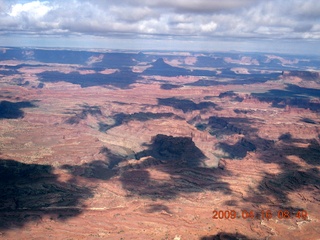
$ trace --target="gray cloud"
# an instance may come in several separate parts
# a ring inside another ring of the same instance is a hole
[[[131,36],[142,35],[157,36],[164,36],[208,39],[218,37],[238,38],[291,39],[320,39],[320,1],[316,0],[241,0],[187,0],[152,0],[125,0],[121,1],[111,0],[82,1],[78,0],[68,1],[57,0],[49,1],[17,1],[8,1],[0,0],[0,33],[6,34],[15,33],[21,33],[42,35],[55,34],[67,35],[80,34],[101,36],[120,35]]]
[[[214,1],[210,0],[187,0],[189,1],[181,0],[174,0],[176,1],[168,0],[158,0],[150,1],[146,0],[136,1],[136,2],[147,5],[155,7],[170,8],[177,12],[181,12],[198,13],[213,13],[215,12],[235,9],[251,5],[258,0],[241,0],[243,1],[235,0]]]

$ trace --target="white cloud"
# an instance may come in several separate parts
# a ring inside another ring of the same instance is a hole
[[[106,36],[118,34],[143,34],[158,37],[162,35],[166,36],[191,38],[200,36],[204,38],[220,37],[247,38],[281,38],[320,39],[320,1],[316,0],[231,0],[218,1],[214,0],[150,0],[106,0],[84,1],[77,0],[67,1],[60,0],[44,1],[39,1],[0,0],[0,33],[24,33],[41,35],[52,34],[84,34],[100,36]]]
[[[40,18],[46,15],[46,14],[53,8],[48,6],[49,2],[47,2],[33,1],[28,3],[22,4],[20,3],[12,5],[12,9],[11,10],[8,14],[9,16],[16,17],[20,15],[25,14],[29,15],[35,18]]]
[[[216,30],[217,26],[218,25],[214,22],[208,22],[210,23],[202,24],[200,27],[203,32],[211,32],[215,30]]]

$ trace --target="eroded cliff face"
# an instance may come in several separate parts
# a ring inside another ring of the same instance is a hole
[[[231,74],[238,73],[225,71],[220,78],[203,79],[195,85],[188,84],[201,80],[200,76],[152,76],[156,68],[170,68],[169,63],[177,65],[174,71],[181,71],[183,59],[156,60],[140,54],[145,62],[145,66],[154,67],[139,77],[127,74],[114,64],[101,57],[91,58],[88,54],[89,65],[108,63],[110,69],[81,69],[85,66],[49,64],[17,67],[19,61],[14,64],[18,70],[1,75],[0,90],[0,232],[5,239],[32,238],[47,236],[76,238],[172,239],[178,234],[183,239],[229,238],[236,237],[247,239],[317,239],[319,217],[319,162],[320,156],[319,121],[319,87],[316,80],[310,81],[307,73],[299,74],[299,80],[283,76],[277,79],[239,84],[240,79],[230,79]],[[44,70],[63,72],[67,74],[78,71],[68,83],[58,79],[47,83],[41,80]],[[111,82],[100,87],[101,75],[94,75],[103,70],[105,75],[115,74],[117,81],[123,81],[120,86]],[[215,220],[213,211],[235,211],[238,216],[228,220],[225,215]],[[76,84],[86,76],[97,79],[86,85]],[[291,219],[279,219],[278,213],[285,210],[290,212]],[[243,210],[254,213],[254,217],[243,218]],[[252,64],[256,67],[256,61],[241,59],[240,63]],[[308,216],[300,219],[296,214],[306,212]],[[267,210],[273,213],[271,218],[265,219]],[[194,60],[186,65],[195,67],[198,62]],[[129,83],[123,80],[130,76]],[[229,74],[227,78],[223,78],[223,74]]]

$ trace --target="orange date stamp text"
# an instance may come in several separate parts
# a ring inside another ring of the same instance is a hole
[[[286,219],[300,219],[304,220],[308,219],[308,215],[307,211],[303,210],[295,211],[291,211],[284,209],[282,209],[277,211],[273,212],[270,210],[263,210],[259,211],[245,210],[238,211],[238,212],[234,210],[215,210],[212,212],[213,214],[212,218],[215,220],[224,219],[258,219],[262,220],[279,219],[279,220]]]

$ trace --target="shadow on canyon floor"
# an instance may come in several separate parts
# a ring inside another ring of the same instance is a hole
[[[189,112],[196,110],[201,110],[209,108],[213,108],[217,110],[219,110],[220,109],[217,104],[216,104],[212,102],[202,102],[198,103],[198,104],[190,100],[186,99],[180,99],[173,97],[171,98],[158,98],[158,104],[164,106],[168,106],[172,107],[176,109],[182,110],[184,113]]]
[[[208,191],[226,194],[232,194],[229,183],[220,180],[222,176],[230,176],[231,172],[223,168],[210,169],[201,167],[201,162],[207,158],[190,137],[176,137],[159,134],[153,137],[151,144],[145,144],[146,150],[134,154],[135,159],[127,163],[125,157],[116,155],[106,148],[101,149],[106,159],[77,166],[66,165],[62,167],[68,170],[71,174],[94,180],[108,181],[111,177],[117,177],[128,194],[127,196],[139,196],[153,200],[160,199],[174,199],[180,195]],[[293,211],[303,210],[289,205],[289,195],[299,191],[299,189],[307,189],[315,195],[319,195],[319,189],[317,188],[320,184],[319,170],[311,165],[317,166],[319,162],[319,143],[315,140],[294,139],[288,134],[284,134],[277,143],[254,135],[248,139],[257,146],[258,156],[261,161],[268,163],[274,163],[279,165],[281,172],[273,174],[265,172],[256,189],[249,189],[248,197],[242,199],[247,202],[272,204],[272,199],[277,199],[277,204]],[[304,168],[290,160],[289,156],[298,156],[312,167]],[[165,210],[165,206],[150,206],[149,211]],[[307,142],[309,145],[305,147],[297,147],[295,143]],[[228,205],[233,206],[239,204],[235,201],[229,201]],[[156,171],[160,174],[153,175]]]
[[[315,168],[305,169],[300,168],[289,170],[282,168],[282,172],[279,174],[265,174],[264,178],[261,181],[258,188],[258,192],[256,192],[256,196],[265,196],[262,201],[260,197],[258,201],[260,203],[267,202],[269,197],[273,197],[277,200],[277,204],[281,205],[285,205],[284,208],[290,207],[286,204],[290,203],[289,196],[290,193],[294,194],[299,192],[300,189],[308,190],[309,193],[313,193],[315,196],[319,196],[320,192],[318,188],[316,187],[320,185],[319,169]],[[255,202],[255,198],[251,198],[251,202]],[[319,202],[319,200],[313,199]],[[245,200],[250,200],[249,198]]]
[[[169,163],[173,163],[184,166],[189,167],[199,167],[201,161],[205,159],[206,157],[199,148],[198,148],[190,137],[177,137],[169,136],[161,134],[157,134],[153,139],[152,144],[144,144],[149,148],[136,154],[136,158],[140,159],[144,157],[150,156],[163,162]]]
[[[49,165],[27,164],[21,163],[14,160],[0,159],[0,229],[6,230],[14,228],[20,228],[29,222],[36,222],[41,221],[42,217],[47,216],[51,217],[60,221],[79,215],[82,209],[76,207],[81,207],[83,200],[93,197],[93,191],[89,188],[77,185],[74,180],[67,182],[62,182],[58,180],[58,176],[53,173],[53,167]]]
[[[240,240],[238,239],[245,240],[255,240],[253,239],[248,237],[242,234],[238,233],[229,233],[221,232],[215,235],[207,236],[200,237],[199,240]]]
[[[309,118],[303,118],[299,121],[310,124],[316,124],[318,123],[313,120]]]
[[[242,159],[246,157],[248,152],[255,151],[259,159],[266,163],[274,163],[279,165],[281,172],[277,174],[272,174],[264,173],[264,177],[260,182],[257,189],[252,189],[250,196],[244,200],[249,202],[258,203],[271,203],[271,198],[275,198],[280,205],[289,204],[289,195],[299,191],[299,189],[307,189],[315,195],[320,195],[318,187],[320,183],[319,171],[316,167],[320,165],[320,148],[319,139],[294,139],[290,133],[282,134],[277,141],[261,138],[257,133],[257,129],[250,126],[254,122],[248,119],[210,117],[206,130],[213,124],[214,130],[219,130],[221,135],[227,134],[226,136],[234,134],[240,134],[245,135],[233,145],[221,141],[217,145],[226,155],[225,157],[231,159]],[[308,167],[304,167],[292,161],[292,157],[300,159],[308,165]],[[238,203],[230,201],[229,204],[233,205]],[[294,210],[302,210],[293,207]]]
[[[220,93],[218,97],[221,98],[229,98],[231,101],[236,102],[241,102],[245,99],[241,97],[238,94],[233,91],[228,91]]]
[[[272,103],[272,107],[281,108],[285,108],[286,106],[299,107],[297,108],[309,109],[315,112],[320,112],[320,102],[312,102],[312,98],[320,98],[320,90],[318,89],[306,88],[291,84],[287,84],[286,90],[276,89],[272,89],[266,92],[262,93],[251,93],[251,95],[261,101]]]
[[[80,165],[65,165],[61,166],[61,170],[62,169],[68,170],[69,173],[75,176],[79,176],[91,179],[92,180],[96,179],[99,180],[108,180],[114,176],[118,175],[118,170],[116,167],[120,162],[124,160],[123,157],[113,154],[108,148],[104,147],[99,151],[105,156],[105,160],[96,160],[89,163],[85,163],[79,166]]]
[[[126,89],[138,79],[138,75],[127,68],[123,68],[115,73],[110,74],[92,73],[84,75],[77,72],[65,73],[57,71],[46,71],[42,73],[36,74],[42,82],[53,82],[53,83],[61,81],[68,82],[74,84],[79,84],[83,88],[95,86],[111,85],[115,87]]]
[[[79,105],[80,109],[73,109],[70,111],[64,113],[68,114],[72,114],[75,115],[66,120],[66,123],[73,125],[74,124],[79,124],[81,120],[82,120],[86,119],[89,115],[94,116],[102,116],[102,112],[99,106],[92,106],[85,104],[81,105]]]
[[[255,151],[258,149],[265,149],[270,145],[268,140],[260,138],[257,134],[258,129],[251,126],[255,124],[259,124],[256,119],[245,118],[235,117],[222,117],[212,116],[206,121],[200,121],[195,120],[195,122],[200,122],[195,124],[196,128],[201,131],[206,131],[220,140],[216,147],[221,150],[222,150],[226,158],[235,159],[242,159],[246,156],[248,152]],[[236,143],[232,144],[228,143],[228,138],[235,138],[239,139]]]
[[[229,155],[227,156],[233,159],[241,159],[245,157],[246,157],[247,153],[256,150],[256,146],[251,142],[245,139],[246,138],[241,138],[238,142],[232,145],[230,145],[226,143],[219,143],[218,146],[221,149],[226,153]]]
[[[289,198],[288,197],[290,193],[298,193],[300,189],[309,190],[307,191],[315,196],[320,194],[319,186],[320,186],[320,173],[317,168],[320,164],[320,147],[319,142],[315,139],[311,139],[307,140],[303,139],[293,139],[290,134],[286,133],[279,137],[279,141],[268,150],[260,154],[259,159],[267,163],[277,163],[282,171],[278,174],[270,174],[266,173],[259,185],[257,195],[272,196],[277,199],[280,204],[285,204],[289,202]],[[298,158],[297,157],[306,163],[307,167],[302,166],[293,161],[292,158]],[[301,146],[297,146],[298,143],[303,143],[308,146],[303,147]],[[319,202],[320,200],[314,199],[314,200]]]
[[[201,167],[201,162],[207,158],[189,137],[175,137],[159,134],[153,138],[152,144],[146,144],[147,149],[135,154],[136,161],[122,167],[118,167],[125,161],[124,157],[118,156],[107,149],[102,150],[107,160],[97,161],[79,166],[70,166],[65,165],[64,168],[69,170],[72,174],[92,179],[107,180],[114,176],[119,177],[123,188],[127,190],[133,195],[137,195],[153,199],[169,199],[176,198],[179,194],[206,191],[218,191],[227,194],[232,194],[228,183],[220,181],[220,176],[229,175],[229,171],[222,168],[210,169]],[[286,204],[290,193],[296,192],[300,189],[310,188],[310,191],[317,192],[316,186],[320,185],[319,171],[313,167],[305,169],[291,161],[287,156],[296,156],[300,158],[310,165],[319,166],[320,148],[317,140],[308,140],[294,139],[287,134],[283,134],[278,142],[270,141],[254,135],[248,137],[249,144],[244,140],[234,146],[223,145],[225,151],[230,154],[237,153],[242,155],[237,157],[245,157],[247,151],[252,151],[251,147],[255,145],[259,159],[267,163],[275,163],[279,165],[281,172],[277,174],[271,174],[265,173],[263,178],[259,184],[257,189],[252,189],[251,194],[244,200],[255,203],[270,203],[269,196],[278,199],[279,204]],[[154,178],[147,169],[151,167],[167,176],[166,178],[160,179]],[[310,144],[305,147],[298,147],[294,144],[303,142]],[[250,147],[244,152],[238,150],[246,147]],[[229,204],[233,205],[238,204],[232,200]],[[265,197],[261,201],[261,195]]]
[[[20,109],[27,108],[32,108],[36,107],[33,102],[28,101],[16,102],[5,101],[1,101],[0,104],[0,119],[14,119],[23,118],[24,116],[24,112]]]
[[[101,180],[106,181],[113,177],[118,177],[122,184],[122,187],[128,191],[130,195],[138,195],[146,198],[155,199],[171,199],[175,198],[181,193],[189,193],[207,191],[219,191],[230,195],[230,190],[228,184],[219,180],[219,174],[223,175],[229,172],[221,169],[210,169],[201,167],[201,163],[206,157],[199,148],[198,149],[190,137],[175,137],[158,134],[153,139],[152,144],[146,145],[147,149],[131,156],[137,160],[130,160],[130,163],[126,162],[126,158],[112,153],[109,149],[105,148],[101,149],[101,153],[105,155],[105,160],[95,161],[78,166],[66,165],[62,166],[63,169],[67,169],[71,174],[93,180]],[[160,178],[154,178],[147,169],[152,168],[166,177],[164,179]]]
[[[209,122],[205,124],[206,129],[210,134],[218,137],[226,135],[240,134],[244,134],[245,135],[250,133],[251,134],[255,133],[259,130],[258,129],[251,126],[256,123],[257,123],[257,120],[255,119],[236,117],[223,117],[211,116],[208,121]]]
[[[222,70],[222,74],[216,75],[220,78],[226,78],[231,79],[233,80],[223,81],[201,79],[195,82],[186,84],[188,86],[199,86],[203,87],[210,86],[234,85],[242,85],[249,84],[264,83],[270,80],[277,80],[281,74],[280,73],[262,74],[237,74],[227,68],[226,68]],[[212,73],[210,76],[214,76]]]
[[[201,167],[201,162],[207,158],[189,137],[175,137],[159,134],[153,138],[152,144],[146,145],[148,149],[136,154],[136,158],[141,161],[140,165],[131,167],[121,174],[120,179],[124,188],[133,194],[153,199],[171,199],[176,197],[180,194],[187,193],[191,193],[207,191],[219,191],[227,194],[231,193],[228,183],[219,181],[219,175],[214,173],[224,174],[228,174],[228,171],[224,171],[220,169],[210,169]],[[147,168],[150,166],[154,166],[156,170],[162,172],[167,176],[163,179],[153,178]]]
[[[167,214],[172,214],[172,213],[169,208],[165,205],[161,204],[149,204],[151,205],[147,205],[147,209],[146,212],[149,213],[160,212],[164,212],[162,211],[169,213]]]
[[[146,145],[148,149],[135,154],[136,159],[141,159],[142,162],[122,173],[120,179],[124,188],[135,194],[146,197],[155,198],[175,198],[178,194],[183,193],[199,192],[207,190],[224,192],[226,194],[232,194],[227,182],[219,182],[219,176],[231,174],[228,170],[200,168],[201,163],[206,157],[196,146],[191,138],[183,137],[175,137],[158,134],[150,145]],[[271,203],[269,196],[277,199],[279,204],[288,204],[289,200],[289,195],[296,192],[300,189],[308,189],[315,194],[320,194],[318,187],[320,183],[319,170],[314,166],[319,166],[320,152],[320,147],[319,142],[315,139],[294,139],[288,134],[279,137],[278,141],[269,140],[259,137],[255,128],[251,128],[249,119],[245,124],[245,128],[244,133],[250,132],[234,145],[220,144],[220,147],[227,153],[235,158],[244,158],[249,151],[255,151],[260,160],[267,163],[274,163],[279,165],[281,172],[276,174],[271,174],[265,173],[257,188],[253,190],[245,200],[253,203],[260,202]],[[169,179],[163,180],[157,180],[152,177],[146,168],[156,165],[156,169],[170,175]],[[299,158],[310,166],[306,169],[290,160],[290,156],[294,156]],[[304,146],[298,146],[297,143],[304,143]],[[266,196],[261,200],[261,196]]]
[[[170,84],[161,84],[161,87],[160,88],[164,90],[168,90],[180,88],[182,87],[182,85]]]

